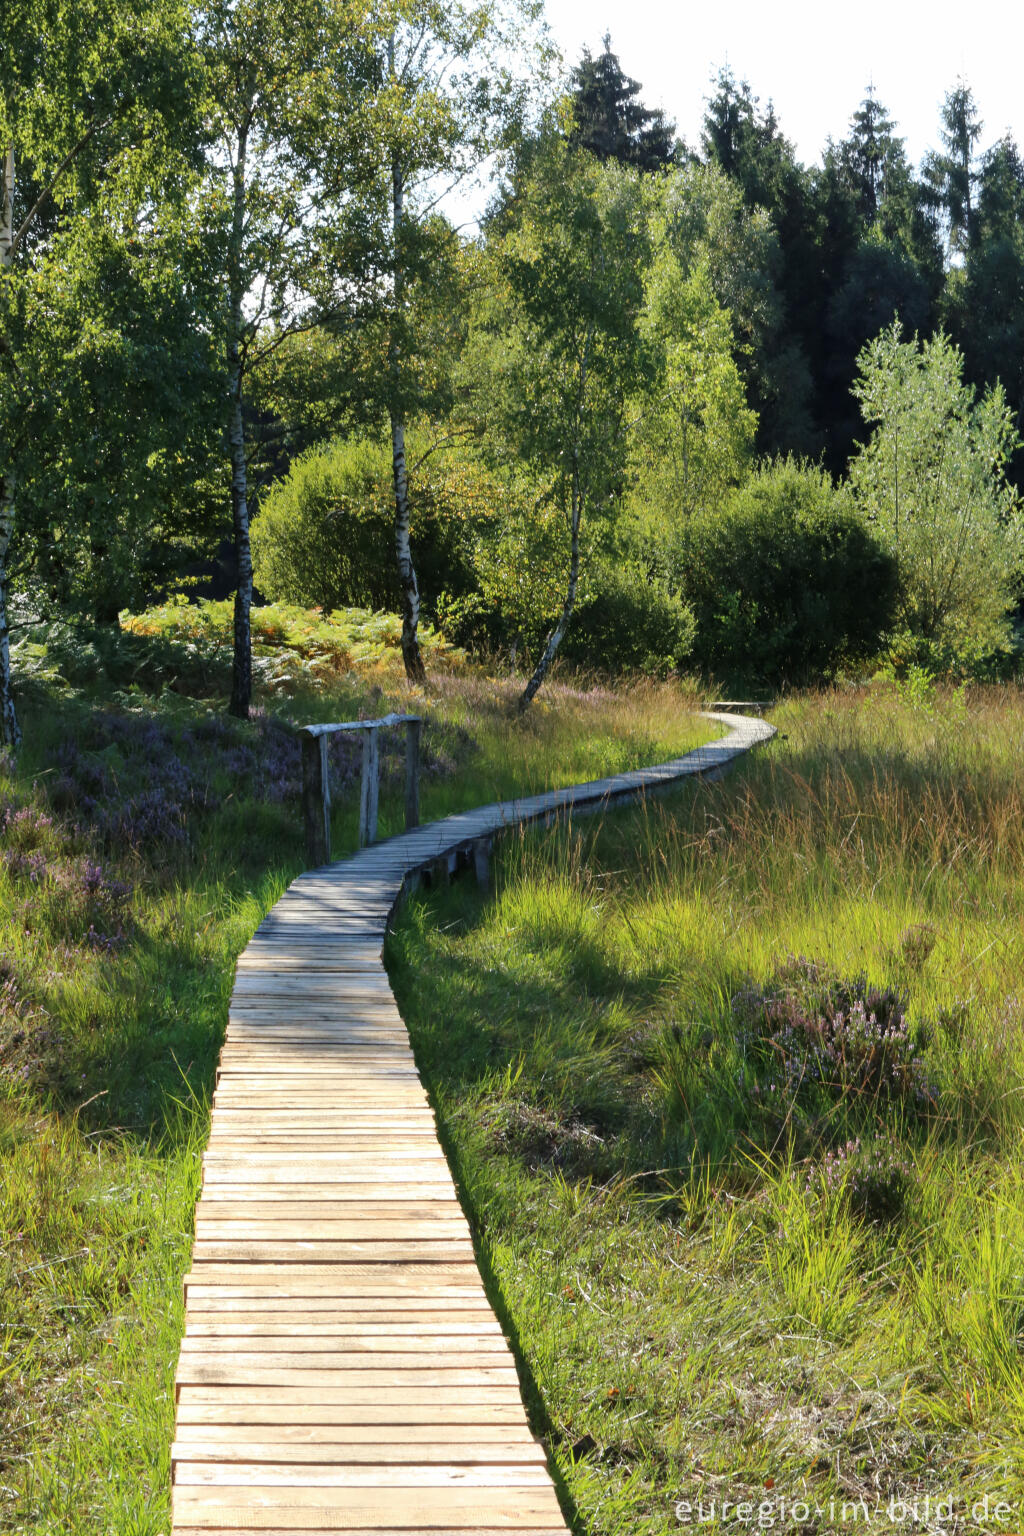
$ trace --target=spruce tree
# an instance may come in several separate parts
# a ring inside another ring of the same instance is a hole
[[[572,101],[576,123],[573,141],[603,161],[613,159],[642,171],[656,171],[672,163],[678,157],[674,123],[667,120],[660,109],[650,110],[638,101],[641,85],[624,73],[617,55],[611,51],[610,33],[603,37],[603,52],[594,58],[585,47],[580,63],[572,72]]]
[[[972,91],[963,79],[959,79],[955,88],[946,95],[941,111],[940,137],[944,151],[930,153],[925,162],[925,179],[930,191],[933,204],[944,216],[948,232],[948,249],[951,258],[958,258],[967,250],[973,239],[975,218],[974,193],[979,177],[975,165],[975,147],[983,126],[976,109]]]

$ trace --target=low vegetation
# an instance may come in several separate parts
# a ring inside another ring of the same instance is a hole
[[[218,615],[174,608],[130,623],[128,635],[93,652],[80,631],[36,636],[38,674],[26,683],[27,744],[18,761],[0,763],[0,1285],[0,1526],[30,1534],[153,1536],[166,1531],[174,1370],[181,1330],[181,1278],[188,1264],[198,1167],[235,959],[268,907],[303,867],[298,743],[290,721],[375,715],[395,706],[424,712],[423,806],[425,816],[673,756],[714,731],[686,713],[696,701],[676,685],[635,689],[627,699],[607,689],[555,686],[526,726],[509,724],[515,688],[462,670],[438,677],[429,694],[411,695],[372,651],[315,693],[297,663],[331,631],[365,635],[366,615],[338,615],[334,623],[284,610],[263,631],[268,663],[286,680],[245,726],[177,689],[215,671]],[[335,763],[335,850],[354,847],[356,757],[340,747]],[[382,824],[394,829],[401,814],[401,738],[385,744]],[[58,654],[65,672],[104,678],[79,689],[52,680]],[[132,669],[148,686],[112,686]]]
[[[1019,893],[1022,847],[1024,698],[1016,687],[939,692],[921,682],[799,696],[776,711],[783,735],[721,784],[688,786],[640,811],[505,842],[493,901],[462,886],[406,907],[389,948],[392,975],[494,1285],[521,1350],[536,1415],[584,1528],[602,1536],[666,1533],[706,1515],[705,1529],[738,1528],[721,1503],[750,1502],[763,1527],[829,1532],[852,1528],[1017,1529],[1024,1509],[1024,1182],[1024,1011]],[[935,1504],[950,1497],[954,1514],[936,1526]],[[972,1521],[969,1511],[988,1496],[990,1516]],[[779,1514],[806,1500],[807,1519]]]

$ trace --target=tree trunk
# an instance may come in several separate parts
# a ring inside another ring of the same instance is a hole
[[[247,131],[239,133],[238,151],[233,173],[233,218],[229,267],[229,329],[227,352],[229,397],[228,436],[231,470],[231,491],[234,541],[237,569],[237,584],[234,607],[232,685],[229,712],[240,719],[249,719],[252,687],[251,635],[252,569],[250,545],[247,470],[242,406],[244,377],[243,344],[243,301],[242,256],[246,202]]]
[[[404,171],[399,153],[396,149],[392,155],[392,228],[394,261],[393,284],[394,317],[390,330],[388,354],[390,407],[395,505],[395,546],[401,598],[402,624],[401,645],[407,680],[423,684],[426,673],[418,638],[420,596],[409,536],[410,517],[405,442],[405,411],[401,399],[401,351],[399,331],[402,324],[405,299],[405,276],[403,264]],[[389,40],[389,69],[393,80],[395,73],[394,35]]]
[[[252,683],[250,615],[252,596],[252,570],[250,546],[246,463],[241,394],[242,381],[236,342],[233,346],[234,357],[229,357],[229,372],[231,380],[231,400],[229,424],[229,440],[232,476],[231,485],[234,540],[237,565],[237,581],[234,610],[232,689],[229,709],[232,715],[242,719],[249,719]]]
[[[15,159],[13,148],[9,146],[3,154],[3,184],[0,190],[0,267],[7,267],[13,259],[13,248],[15,235],[14,226]]]
[[[11,677],[7,602],[9,581],[7,559],[15,518],[15,477],[13,464],[0,465],[0,743],[15,750],[22,740],[14,703]],[[0,199],[0,268],[9,266],[13,260],[14,226],[15,159],[13,147],[8,147],[3,156],[3,180]]]
[[[574,451],[572,480],[571,537],[570,563],[566,597],[560,617],[548,637],[544,650],[530,679],[518,702],[518,713],[523,714],[541,687],[571,619],[575,604],[578,583],[580,552],[579,538],[582,508],[582,499],[579,480],[578,458]]]
[[[402,608],[402,653],[408,680],[418,683],[425,682],[426,674],[418,638],[420,599],[417,578],[410,545],[410,517],[405,449],[405,425],[399,417],[392,416],[392,438],[395,503],[395,539]]]
[[[7,603],[9,582],[7,560],[9,546],[13,530],[15,504],[13,471],[9,468],[0,481],[0,739],[5,747],[17,749],[21,741],[21,733],[15,710],[11,679]]]

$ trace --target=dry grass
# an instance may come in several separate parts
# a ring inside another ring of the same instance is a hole
[[[584,1529],[607,1536],[675,1530],[675,1500],[719,1502],[708,1528],[848,1529],[1017,1530],[1024,1521],[1024,932],[1020,924],[1024,793],[1024,694],[1015,687],[933,695],[880,688],[797,697],[775,713],[785,739],[743,764],[725,784],[684,787],[669,801],[556,837],[532,834],[506,844],[497,898],[483,907],[465,890],[412,907],[392,947],[397,987],[487,1254],[535,1385],[537,1410]],[[797,1037],[778,1033],[781,1074],[752,1041],[749,1003],[790,953],[908,994],[906,1061],[920,1062],[931,1088],[924,1096],[838,1094],[807,1076],[820,1059]],[[827,1182],[828,1161],[856,1139],[880,1204],[861,1206],[852,1173]],[[1010,1509],[973,1522],[971,1508],[986,1497]],[[722,1517],[721,1499],[752,1503],[748,1518]],[[779,1513],[781,1499],[809,1501],[805,1519]],[[888,1145],[905,1173],[886,1184]],[[936,1500],[950,1497],[951,1518],[936,1518]]]

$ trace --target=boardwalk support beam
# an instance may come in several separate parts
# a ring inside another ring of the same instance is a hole
[[[407,831],[418,827],[420,818],[419,789],[420,753],[422,726],[422,720],[411,715],[406,722],[406,767],[405,790],[405,827]]]
[[[302,736],[302,764],[303,786],[302,793],[307,855],[309,867],[319,867],[331,861],[330,793],[327,756],[328,736],[315,736],[303,731]]]
[[[490,890],[490,860],[491,838],[480,838],[473,843],[473,865],[478,888],[485,893]]]

